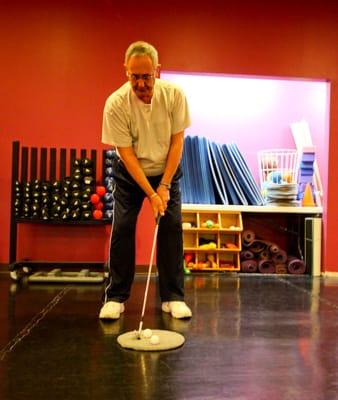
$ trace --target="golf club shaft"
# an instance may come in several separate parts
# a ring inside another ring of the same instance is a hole
[[[146,304],[148,293],[150,279],[153,261],[158,232],[159,226],[160,217],[158,217],[156,222],[156,226],[155,228],[153,241],[149,266],[147,279],[145,293],[144,297],[142,310],[138,333],[139,337],[140,337],[142,329],[144,315],[145,313]]]

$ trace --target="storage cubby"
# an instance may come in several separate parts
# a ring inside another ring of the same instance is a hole
[[[219,229],[220,227],[220,217],[218,213],[214,213],[204,212],[202,213],[198,213],[199,219],[199,228],[202,229],[206,228],[207,229]]]
[[[198,246],[197,238],[197,234],[192,232],[186,232],[184,241],[186,249],[188,249],[194,251]]]
[[[238,234],[238,232],[233,232],[235,233],[219,233],[219,246],[217,246],[221,249],[229,249],[241,251],[241,238]]]
[[[196,229],[198,225],[197,216],[197,214],[193,212],[187,212],[182,215],[182,221],[184,229],[188,231],[190,229]]]
[[[199,209],[185,209],[182,211],[183,231],[184,253],[185,262],[188,268],[193,271],[239,271],[240,267],[241,235],[243,229],[241,213],[236,211],[229,211],[223,210],[219,211],[215,211]]]
[[[239,252],[229,251],[230,252],[225,252],[219,253],[218,262],[219,267],[221,270],[238,271],[240,270],[240,254]]]
[[[221,230],[225,230],[236,231],[240,230],[241,232],[243,229],[242,222],[242,218],[240,213],[223,212],[219,214],[220,220],[220,226]]]

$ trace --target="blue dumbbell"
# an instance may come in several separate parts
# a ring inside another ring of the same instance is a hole
[[[107,150],[105,154],[106,154],[106,158],[111,159],[112,159],[116,156],[116,152],[113,150]]]
[[[103,197],[103,201],[106,203],[112,202],[113,200],[113,194],[109,192],[107,192]]]
[[[108,219],[112,219],[113,217],[113,210],[106,210],[104,213],[104,217]]]
[[[112,202],[106,202],[104,205],[104,209],[107,210],[112,210],[114,206],[114,201],[110,201]]]

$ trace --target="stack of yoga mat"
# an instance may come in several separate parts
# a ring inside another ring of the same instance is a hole
[[[241,153],[235,143],[221,145],[203,137],[192,136],[186,136],[182,159],[183,176],[181,182],[182,199],[183,203],[196,204],[255,205],[263,205],[264,201],[259,188],[252,175]]]
[[[255,272],[274,274],[272,273],[287,274],[304,274],[306,271],[306,266],[303,260],[297,258],[289,255],[275,243],[257,238],[254,232],[249,230],[245,230],[242,235],[242,250],[240,254],[241,262],[241,272],[252,273],[257,273]]]

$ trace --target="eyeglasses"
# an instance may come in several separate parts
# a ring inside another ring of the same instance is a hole
[[[154,78],[154,74],[132,74],[127,72],[127,75],[128,77],[131,81],[136,83],[139,80],[143,80],[145,82],[152,82],[150,81]]]

